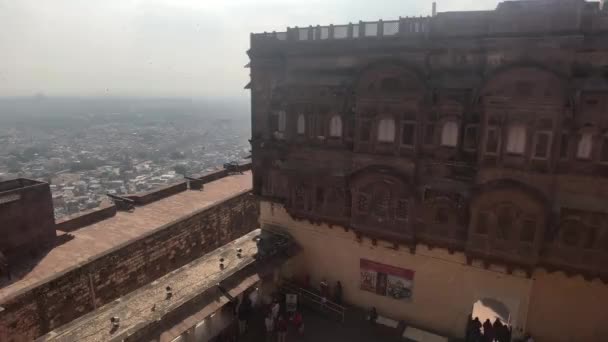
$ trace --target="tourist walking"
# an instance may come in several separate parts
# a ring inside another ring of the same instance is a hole
[[[496,317],[494,322],[493,325],[494,341],[502,342],[504,340],[503,333],[503,325],[498,317]]]
[[[489,319],[486,319],[483,324],[483,338],[484,342],[493,342],[495,336],[492,323]]]
[[[288,322],[285,318],[284,315],[281,314],[278,319],[276,324],[276,328],[278,336],[278,342],[285,342],[286,340],[287,333],[288,327]]]
[[[375,324],[378,316],[377,311],[375,307],[372,307],[369,312],[367,318],[373,326]]]
[[[243,296],[243,298],[239,307],[238,312],[239,328],[239,332],[242,336],[247,330],[247,325],[252,309],[251,302],[248,296]]]
[[[300,335],[303,334],[304,328],[303,318],[302,314],[298,311],[296,311],[293,317],[293,322],[294,326]]]
[[[271,311],[269,311],[266,316],[265,320],[266,336],[266,340],[267,342],[271,342],[273,340],[274,326],[274,319]]]
[[[468,326],[467,325],[466,340],[468,342],[477,342],[481,341],[481,329],[482,325],[478,317],[475,317],[475,319],[470,320]]]
[[[342,291],[343,291],[341,282],[339,281],[337,281],[335,292],[334,297],[335,295],[335,302],[340,305],[342,304]]]
[[[278,300],[275,300],[272,305],[271,308],[271,313],[274,320],[278,319],[280,309],[280,305]]]

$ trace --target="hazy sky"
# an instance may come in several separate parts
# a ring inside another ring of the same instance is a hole
[[[242,67],[248,62],[249,32],[282,31],[288,26],[339,24],[362,20],[395,19],[401,16],[430,15],[432,0],[146,0],[0,0],[0,96],[31,95],[40,92],[50,95],[203,96],[223,97],[246,96],[243,86],[249,81],[249,70]],[[498,0],[438,0],[438,11],[489,9],[495,8]]]

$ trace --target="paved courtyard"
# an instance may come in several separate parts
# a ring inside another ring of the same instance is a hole
[[[373,326],[363,318],[365,313],[349,311],[343,324],[333,317],[327,316],[321,313],[306,308],[302,310],[305,328],[303,334],[299,335],[291,325],[286,340],[288,342],[324,342],[328,341],[371,342],[379,341],[386,342],[398,341],[402,342],[404,341],[399,335],[397,329],[393,329],[377,325]],[[264,329],[263,314],[260,313],[252,320],[250,330],[238,341],[253,342],[257,342],[266,341]],[[276,342],[276,335],[272,341]]]

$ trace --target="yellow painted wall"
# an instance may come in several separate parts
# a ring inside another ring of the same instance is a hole
[[[522,275],[507,275],[497,270],[485,270],[480,266],[468,266],[462,252],[451,255],[446,251],[439,249],[429,250],[423,246],[418,246],[416,254],[411,254],[408,249],[393,250],[387,242],[379,241],[377,246],[373,246],[368,238],[361,243],[357,242],[354,234],[339,227],[330,228],[326,225],[314,226],[305,221],[293,221],[279,204],[261,203],[261,224],[284,227],[303,248],[300,254],[288,263],[284,272],[288,275],[310,275],[312,284],[317,284],[324,278],[332,284],[339,280],[343,283],[344,301],[361,307],[368,308],[375,306],[380,314],[395,319],[402,319],[411,324],[451,336],[463,336],[467,318],[475,301],[485,298],[492,298],[500,300],[510,308],[516,326],[520,326],[525,320],[528,296],[531,289],[531,281]],[[360,290],[359,285],[360,272],[358,263],[362,257],[374,261],[415,271],[412,301],[400,301]]]
[[[537,337],[536,341],[592,342],[599,342],[608,341],[608,286],[597,279],[590,283],[579,276],[569,278],[560,272],[551,274],[538,269],[534,274],[534,281],[528,316],[528,329]]]
[[[465,255],[457,252],[452,255],[442,249],[430,250],[423,245],[418,245],[414,256],[405,247],[395,251],[389,243],[380,240],[375,247],[368,238],[359,243],[352,231],[346,233],[343,228],[312,225],[306,221],[293,221],[280,205],[263,202],[261,206],[261,224],[285,228],[303,248],[300,254],[288,262],[282,273],[287,276],[297,276],[310,275],[312,284],[318,284],[323,277],[333,285],[338,280],[342,281],[345,301],[354,305],[366,308],[375,306],[380,314],[396,319],[402,319],[411,324],[454,337],[462,336],[467,317],[475,300],[486,298],[501,300],[510,309],[514,327],[531,332],[537,342],[608,342],[608,286],[597,280],[590,282],[580,277],[567,278],[563,273],[548,273],[541,269],[535,270],[531,280],[520,274],[507,275],[501,268],[495,266],[486,271],[480,264],[466,265]],[[359,290],[359,261],[362,257],[385,264],[415,270],[412,301],[400,301]]]

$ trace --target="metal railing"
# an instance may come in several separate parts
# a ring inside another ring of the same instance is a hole
[[[336,315],[343,323],[345,318],[345,307],[329,300],[327,298],[323,297],[318,294],[300,287],[290,281],[283,279],[280,288],[285,293],[297,294],[299,299],[300,303],[311,305],[312,307],[321,311]]]
[[[366,22],[363,21],[341,25],[315,26],[287,28],[286,32],[268,32],[252,34],[255,39],[267,39],[285,41],[308,41],[331,40],[375,38],[398,36],[421,36],[427,34],[430,30],[431,17],[410,17],[406,18],[399,18],[398,20],[384,21],[383,20]]]

